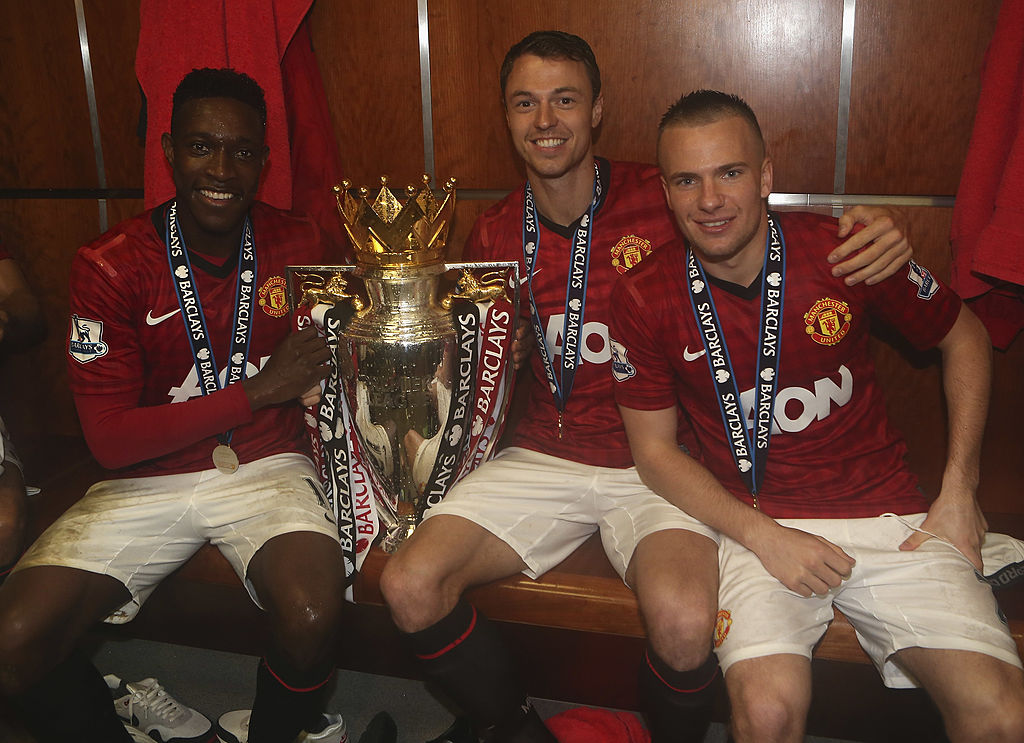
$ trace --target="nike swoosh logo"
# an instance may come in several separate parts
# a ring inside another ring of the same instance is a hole
[[[692,353],[688,351],[688,346],[684,347],[683,356],[684,360],[688,362],[694,361],[705,355],[707,349],[703,349],[696,353]]]
[[[529,280],[529,276],[525,276],[521,277],[519,282],[521,286],[522,285],[524,284]],[[538,268],[533,272],[534,274],[539,273],[542,268]]]
[[[157,325],[169,318],[180,312],[180,308],[179,308],[158,317],[154,317],[151,309],[147,314],[146,319],[146,323],[151,326]]]

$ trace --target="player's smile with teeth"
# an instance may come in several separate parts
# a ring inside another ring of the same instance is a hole
[[[200,194],[205,197],[212,200],[228,200],[234,198],[234,194],[228,192],[211,190],[209,189],[199,189]]]

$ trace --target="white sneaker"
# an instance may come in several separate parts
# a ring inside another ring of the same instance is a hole
[[[126,683],[115,675],[109,674],[104,678],[113,695],[115,708],[119,716],[125,723],[136,727],[153,740],[163,743],[204,743],[208,740],[212,727],[211,721],[195,710],[178,702],[153,678]]]
[[[332,714],[321,714],[320,723],[317,730],[305,731],[299,734],[292,743],[348,743],[349,739],[345,723],[340,715]],[[217,722],[217,732],[219,743],[248,743],[248,732],[251,710],[246,709],[229,712],[221,716]]]
[[[134,743],[153,743],[154,739],[145,734],[144,732],[133,726],[127,723],[124,723],[124,728],[129,734],[133,742]]]

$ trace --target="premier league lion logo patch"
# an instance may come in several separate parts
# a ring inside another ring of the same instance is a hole
[[[80,317],[72,313],[68,350],[70,355],[81,363],[87,363],[106,355],[109,349],[108,345],[102,341],[103,322]]]
[[[812,340],[821,345],[832,346],[840,342],[849,331],[852,315],[847,304],[841,301],[826,297],[817,301],[804,316],[805,330]]]
[[[275,318],[284,316],[288,311],[288,299],[285,279],[280,276],[272,276],[265,281],[258,291],[259,299],[259,305],[267,315]]]
[[[939,288],[939,284],[928,270],[913,261],[909,261],[907,279],[912,283],[918,286],[917,297],[926,301],[931,299],[937,292]]]
[[[650,240],[634,235],[628,235],[623,237],[611,248],[612,264],[618,273],[623,274],[638,263],[652,251]]]
[[[610,339],[610,345],[612,356],[612,371],[614,379],[618,382],[624,381],[636,375],[636,368],[629,362],[627,357],[628,351],[623,345],[613,339]]]

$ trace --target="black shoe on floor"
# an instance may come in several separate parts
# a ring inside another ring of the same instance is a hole
[[[397,743],[397,725],[390,715],[383,711],[376,714],[372,719],[363,733],[359,738],[357,743]]]

